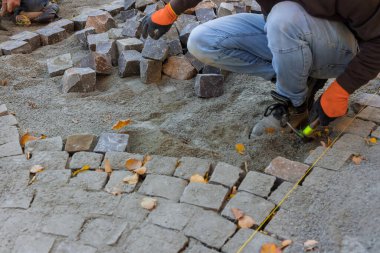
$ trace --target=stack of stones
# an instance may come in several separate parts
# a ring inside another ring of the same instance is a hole
[[[13,36],[10,41],[0,44],[1,54],[28,53],[42,45],[49,45],[61,41],[75,31],[75,37],[82,47],[89,50],[89,54],[78,62],[74,64],[70,54],[60,55],[47,61],[48,69],[50,76],[63,75],[63,92],[90,92],[96,90],[96,76],[101,75],[110,75],[114,67],[118,67],[118,73],[121,78],[139,75],[143,83],[157,83],[161,81],[162,73],[174,79],[183,80],[195,78],[195,92],[197,96],[205,98],[216,97],[223,94],[224,75],[220,69],[206,65],[195,58],[187,49],[187,41],[192,30],[198,25],[223,16],[246,12],[260,12],[259,6],[252,0],[227,0],[226,2],[206,0],[182,14],[168,32],[160,40],[146,39],[142,38],[142,18],[164,7],[166,2],[154,0],[117,0],[98,9],[91,9],[70,20],[62,19],[36,31],[36,33],[26,32]]]

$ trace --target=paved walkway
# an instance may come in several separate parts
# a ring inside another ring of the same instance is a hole
[[[235,252],[253,232],[256,225],[249,229],[239,229],[230,208],[238,208],[251,217],[259,224],[267,217],[280,200],[324,149],[318,147],[306,160],[304,165],[280,157],[273,160],[266,170],[266,174],[253,171],[246,173],[237,167],[223,163],[190,157],[179,158],[155,156],[145,161],[146,175],[141,176],[137,185],[123,184],[124,177],[134,175],[125,169],[125,162],[129,159],[145,160],[143,155],[111,151],[120,148],[120,143],[96,146],[98,153],[91,152],[95,144],[87,138],[69,137],[64,148],[60,137],[30,141],[21,149],[17,127],[17,119],[8,113],[5,105],[0,105],[0,225],[0,252],[36,252],[40,253],[57,252],[199,252]],[[258,233],[242,252],[259,252],[262,245],[269,242],[280,244],[281,240],[291,239],[295,242],[283,252],[303,252],[303,242],[310,239],[320,241],[318,252],[377,252],[379,247],[379,207],[378,197],[380,190],[379,156],[380,146],[366,141],[372,130],[379,124],[380,108],[368,107],[375,114],[363,111],[334,146],[317,165],[306,179],[281,207],[264,229],[264,233]],[[158,199],[156,208],[150,211],[142,208],[141,201],[148,196]],[[211,178],[207,184],[188,181],[194,173]],[[352,164],[352,154],[362,154],[366,159],[359,165]],[[28,172],[33,165],[42,165],[46,170],[35,175]],[[88,164],[91,169],[74,176],[71,172]],[[113,172],[108,174],[104,171],[106,158],[110,161]],[[334,125],[337,130],[350,119],[345,117]],[[236,185],[238,190],[235,196],[230,196],[232,187]],[[372,132],[372,136],[380,137],[378,130]],[[25,150],[31,157],[26,158]]]

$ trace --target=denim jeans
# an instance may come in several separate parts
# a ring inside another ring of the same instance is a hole
[[[307,83],[308,77],[324,79],[336,77],[344,71],[347,65],[351,61],[358,51],[358,44],[353,34],[343,23],[314,17],[308,14],[301,5],[288,1],[284,1],[277,4],[273,7],[265,22],[264,17],[259,14],[251,14],[245,13],[219,18],[200,25],[191,32],[188,42],[188,51],[201,61],[209,65],[234,72],[252,74],[269,80],[276,76],[276,91],[292,101],[293,106],[300,106],[305,102],[308,90]]]

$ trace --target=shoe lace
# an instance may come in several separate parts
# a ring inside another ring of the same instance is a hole
[[[289,117],[289,112],[288,107],[281,103],[275,103],[270,105],[265,109],[264,116],[265,117],[267,117],[272,114],[276,119],[280,120],[280,125],[283,127],[285,127]]]

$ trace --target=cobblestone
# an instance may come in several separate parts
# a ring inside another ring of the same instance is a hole
[[[10,37],[11,40],[25,41],[26,42],[31,46],[32,51],[36,50],[37,48],[41,47],[41,40],[39,34],[33,32],[27,31],[23,31],[21,32],[16,34]]]
[[[87,19],[85,28],[92,27],[94,27],[97,34],[102,33],[103,33],[108,31],[109,29],[117,27],[116,26],[116,22],[108,12],[101,12],[103,13],[90,14]]]
[[[281,207],[286,210],[291,211],[296,210],[303,209],[306,211],[310,209],[312,209],[312,205],[314,201],[314,196],[318,194],[319,193],[310,188],[302,186],[298,186],[289,196],[286,201],[284,201]]]
[[[173,157],[168,157],[155,155],[150,157],[153,158],[144,165],[147,169],[147,174],[154,174],[165,175],[169,176],[173,175],[177,165],[178,159]]]
[[[357,104],[363,106],[368,106],[380,108],[380,97],[379,95],[364,93],[360,93],[362,94],[357,94],[357,95],[352,102],[354,105]]]
[[[119,152],[123,152],[127,150],[129,135],[127,134],[107,133],[102,133],[96,146],[94,149],[94,152],[103,153],[114,151]]]
[[[63,28],[50,27],[46,27],[36,31],[40,36],[42,45],[44,46],[49,45],[55,44],[63,40],[67,37],[67,33],[66,32]]]
[[[48,59],[47,62],[48,72],[51,78],[52,77],[59,76],[59,75],[63,75],[65,71],[66,70],[73,67],[73,63],[72,61],[71,54],[69,53],[61,55],[60,55],[56,57]]]
[[[183,14],[179,16],[175,23],[175,27],[176,26],[179,33],[184,29],[184,27],[190,23],[194,23],[198,21],[194,15],[184,14]]]
[[[62,89],[64,93],[75,92],[91,92],[95,90],[96,82],[96,73],[93,69],[89,68],[70,68],[65,71],[62,79],[62,83],[63,87]]]
[[[49,26],[46,27],[55,27],[64,29],[68,34],[72,33],[74,30],[74,22],[70,20],[66,19],[61,19],[56,21],[55,21],[47,25]]]
[[[182,178],[188,180],[194,175],[197,174],[204,176],[209,172],[211,166],[211,162],[207,160],[203,159],[196,158],[190,157],[182,157],[179,161],[179,165],[175,171],[174,176]]]
[[[180,197],[180,202],[191,204],[209,209],[218,211],[221,207],[228,193],[228,189],[220,185],[207,184],[201,183],[190,183],[185,189],[181,198]]]
[[[134,193],[126,195],[122,195],[122,197],[118,205],[115,209],[115,213],[114,214],[116,217],[123,218],[127,220],[132,220],[138,223],[142,222],[147,216],[149,213],[149,211],[141,207],[141,202],[142,200],[145,196],[135,193]],[[160,206],[160,202],[158,202],[158,209]]]
[[[268,197],[275,182],[276,178],[273,176],[268,175],[261,173],[253,171],[250,171],[246,176],[240,185],[238,189],[240,191],[244,191],[257,195],[261,197]]]
[[[127,77],[140,74],[140,69],[141,53],[135,50],[128,50],[120,53],[118,64],[119,66],[119,76],[122,77]]]
[[[223,246],[222,251],[224,253],[234,253],[238,251],[239,249],[245,242],[254,232],[254,230],[250,229],[241,229]],[[279,245],[280,245],[280,241],[279,241],[272,237],[264,234],[260,232],[258,232],[253,238],[245,247],[242,251],[242,253],[257,253],[261,251],[262,244],[263,245],[267,243],[273,243]]]
[[[113,2],[113,3],[105,5],[104,5],[102,9],[106,11],[112,15],[110,16],[115,16],[121,12],[124,8],[124,3],[118,2]]]
[[[216,18],[216,15],[213,8],[202,8],[195,10],[196,15],[199,22],[204,23],[208,21],[212,20]]]
[[[79,15],[77,16],[73,18],[72,19],[73,23],[74,21],[74,30],[77,31],[84,29],[85,29],[86,23],[88,16],[89,15]]]
[[[141,24],[141,22],[133,20],[127,20],[129,21],[125,23],[127,24],[123,27],[122,35],[128,37],[132,38],[135,37],[140,37],[142,29]]]
[[[358,114],[358,118],[360,118],[366,120],[376,122],[374,123],[380,124],[380,108],[372,107],[368,106],[362,111]]]
[[[54,137],[50,138],[42,139],[30,141],[25,144],[25,152],[30,152],[30,153],[42,151],[62,151],[63,146],[63,142],[61,137]]]
[[[154,40],[149,38],[145,41],[143,50],[142,51],[142,55],[145,59],[146,58],[163,62],[167,57],[168,55],[168,49],[169,49],[166,41],[162,40]]]
[[[86,165],[90,166],[90,168],[95,169],[99,168],[101,164],[103,158],[103,154],[94,153],[88,152],[78,152],[73,155],[73,156],[70,162],[69,167],[71,169],[76,169],[81,168]]]
[[[324,168],[331,170],[340,170],[345,163],[349,160],[352,155],[352,151],[339,150],[334,147],[328,150],[315,165]],[[317,147],[306,159],[304,162],[307,164],[314,164],[317,159],[321,156],[325,149],[324,147]]]
[[[144,83],[148,84],[153,83],[157,83],[162,80],[161,79],[162,67],[162,63],[163,62],[154,60],[142,58],[140,62],[140,80]]]
[[[18,253],[27,253],[32,252],[45,253],[49,253],[55,241],[55,238],[50,236],[42,235],[20,235],[16,240],[13,252]]]
[[[124,170],[126,169],[125,164],[128,159],[135,159],[143,161],[144,156],[139,154],[135,154],[124,152],[107,152],[105,155],[101,168],[105,168],[105,160],[108,159],[110,163],[112,170]]]
[[[70,152],[86,151],[90,151],[92,150],[94,145],[95,145],[96,137],[95,135],[87,134],[78,134],[74,135],[71,135],[67,137],[65,148],[65,151]]]
[[[232,213],[231,208],[237,208],[243,211],[247,215],[251,217],[255,220],[257,224],[259,224],[264,221],[264,220],[270,213],[275,206],[274,204],[262,198],[256,196],[249,193],[243,192],[238,192],[235,197],[229,200],[229,201],[223,210],[222,215],[232,220],[236,220]]]
[[[292,188],[294,185],[294,184],[284,181],[279,185],[277,189],[272,192],[268,199],[269,200],[275,204],[277,205],[285,196]]]
[[[190,247],[190,246],[186,249],[184,253],[217,253],[218,251],[208,248],[200,244],[195,244],[197,245],[194,245]]]
[[[76,242],[61,242],[57,247],[55,253],[96,253],[97,249],[94,247],[81,244],[80,244]]]
[[[365,151],[366,147],[365,139],[362,137],[356,135],[348,134],[344,134],[333,146],[334,149],[342,150],[347,151],[354,152],[358,154],[360,154]]]
[[[176,39],[168,41],[168,48],[169,46],[168,52],[168,56],[174,56],[179,55],[183,53],[183,51],[181,43],[179,39]]]
[[[133,192],[136,187],[136,183],[135,185],[131,185],[123,182],[123,180],[125,177],[133,175],[133,173],[128,171],[113,171],[107,184],[105,187],[105,191],[115,194],[124,193],[129,193]]]
[[[32,52],[32,50],[31,46],[28,42],[16,40],[9,40],[11,41],[6,41],[0,44],[0,50],[1,50],[3,55],[20,54],[27,54]]]
[[[302,184],[302,186],[309,188],[311,188],[321,192],[325,191],[328,187],[329,185],[333,183],[332,181],[337,172],[329,170],[324,169],[319,167],[314,167],[311,172],[306,178]]]
[[[96,51],[97,47],[97,44],[101,42],[108,42],[109,40],[108,33],[104,32],[105,33],[93,34],[88,34],[87,37],[87,42],[88,46],[91,51]]]
[[[79,187],[85,190],[95,191],[99,191],[100,190],[105,186],[107,179],[107,173],[103,172],[84,171],[86,172],[79,173],[76,177],[75,177],[70,180],[70,185],[75,187]]]
[[[188,80],[192,78],[196,75],[197,71],[196,70],[191,64],[189,60],[183,55],[179,55],[177,56],[173,56],[169,57],[167,61],[163,66],[163,73],[174,79],[181,80]]]
[[[179,35],[180,40],[183,46],[186,46],[187,44],[188,39],[190,34],[193,29],[199,25],[199,22],[193,22],[195,23],[190,23],[185,26],[181,31]]]
[[[18,132],[17,127],[13,126],[4,126],[0,127],[0,145],[11,142],[15,142],[19,141],[19,136]]]
[[[292,161],[282,157],[276,157],[276,158],[272,160],[268,167],[265,169],[265,173],[272,175],[290,182],[297,182],[305,173],[309,166],[306,165],[295,161]]]
[[[184,248],[188,241],[182,232],[173,231],[150,224],[146,224],[146,225],[140,228],[133,231],[132,232],[125,243],[125,252],[144,252],[167,253],[175,253],[179,252]]]
[[[221,184],[227,187],[231,188],[236,184],[239,179],[242,172],[240,168],[233,166],[223,162],[219,162],[216,166],[212,174],[209,182],[212,183]]]
[[[36,175],[37,179],[36,180],[33,184],[32,186],[38,186],[36,187],[43,186],[47,186],[60,187],[68,184],[69,181],[71,176],[71,171],[66,169],[64,170],[54,170],[44,171]]]
[[[93,34],[95,34],[95,28],[91,27],[89,27],[78,31],[74,34],[77,40],[82,46],[85,49],[89,48],[88,47],[88,35]]]
[[[219,7],[217,13],[219,18],[220,17],[221,17],[234,14],[235,10],[234,5],[232,3],[228,3],[222,2],[224,3],[221,3]]]
[[[28,163],[32,165],[39,165],[43,166],[46,170],[58,170],[65,169],[69,155],[67,152],[63,151],[39,151],[41,152],[36,152],[29,161]]]
[[[113,28],[111,29],[107,32],[109,37],[109,39],[115,40],[119,40],[124,38],[123,34],[122,36],[122,30],[124,29],[120,28]]]
[[[34,191],[32,190],[23,190],[25,191],[9,192],[8,192],[2,195],[1,202],[1,207],[4,208],[11,208],[28,209],[34,197]]]
[[[142,41],[136,38],[128,38],[124,39],[120,39],[116,41],[119,54],[126,50],[135,50],[139,52],[141,52],[143,48],[144,45]]]
[[[17,126],[18,124],[18,122],[16,118],[12,115],[7,115],[0,117],[0,129],[1,127],[10,126]]]
[[[335,132],[339,133],[343,132],[344,133],[349,133],[354,135],[358,135],[362,137],[367,137],[374,128],[376,124],[370,121],[366,121],[359,119],[353,119],[349,117],[341,117],[332,122],[330,125]]]
[[[23,154],[19,141],[14,141],[16,142],[9,142],[5,144],[0,145],[0,158],[2,157],[6,157],[19,155]]]
[[[8,115],[8,111],[6,105],[4,104],[0,104],[0,117],[3,116]]]
[[[190,62],[199,73],[203,68],[206,65],[200,61],[196,58],[189,52],[188,51],[185,55],[185,56]]]
[[[198,74],[196,77],[194,88],[195,92],[198,97],[205,98],[209,98],[218,97],[222,95],[223,95],[224,91],[223,85],[224,81],[224,79],[223,75],[219,74]]]
[[[119,54],[117,49],[116,42],[113,40],[109,40],[107,41],[103,41],[97,42],[96,47],[96,52],[99,53],[104,54],[111,57],[111,61],[113,66],[117,66],[118,64],[118,60]]]
[[[65,236],[70,236],[74,238],[78,235],[83,224],[85,220],[82,216],[75,214],[60,214],[56,215],[54,214],[47,218],[44,222],[44,226],[43,224],[42,232],[50,234]]]
[[[216,213],[211,211],[204,211],[192,217],[192,218],[188,224],[185,228],[184,232],[186,236],[192,237],[198,240],[211,247],[218,249],[222,247],[229,237],[233,235],[236,229],[236,225],[233,223],[223,218]]]
[[[172,177],[161,175],[155,175],[147,175],[138,192],[142,194],[153,196],[162,197],[170,200],[177,201],[180,199],[183,192],[188,182],[179,178]]]

